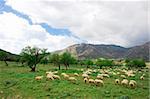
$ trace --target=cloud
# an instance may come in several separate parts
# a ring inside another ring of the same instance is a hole
[[[59,28],[68,28],[73,34],[78,36],[86,40],[90,43],[118,44],[127,47],[132,46],[144,43],[144,42],[148,41],[148,25],[147,23],[148,19],[147,12],[148,14],[148,9],[147,1],[123,1],[125,2],[117,1],[108,1],[110,2],[100,1],[96,0],[92,2],[93,1],[88,0],[84,2],[80,1],[73,1],[75,2],[67,1],[63,1],[41,0],[20,0],[22,1],[14,0],[8,0],[6,5],[10,5],[13,8],[23,13],[26,13],[32,19],[33,23],[37,23],[44,22],[50,25],[51,26]]]
[[[6,0],[6,5],[7,7],[3,9],[1,4],[0,6],[0,48],[16,53],[19,53],[24,46],[29,45],[35,45],[41,47],[47,48],[51,51],[55,50],[62,49],[72,44],[80,42],[85,42],[97,44],[115,44],[123,46],[128,47],[141,44],[149,40],[148,37],[149,30],[148,25],[148,6],[147,1],[126,1],[122,2],[118,0],[119,1],[112,1],[110,0],[106,2],[102,0],[100,1],[96,0],[92,1],[88,0],[83,1],[79,0],[67,1],[39,0]],[[68,35],[64,35],[67,31]],[[63,34],[61,35],[54,35],[56,34]],[[58,33],[57,30],[62,32]],[[67,36],[71,34],[73,36]],[[1,13],[2,9],[3,13]]]
[[[28,24],[27,20],[21,18],[11,13],[6,13],[6,12],[1,15],[0,16],[0,38],[1,36],[0,43],[0,48],[2,48],[8,51],[19,54],[21,50],[24,47],[28,45],[41,47],[42,48],[48,48],[49,51],[53,51],[57,49],[61,49],[67,47],[67,46],[75,43],[73,39],[74,38],[71,38],[63,36],[57,36],[51,35],[47,32],[39,25],[32,25]]]

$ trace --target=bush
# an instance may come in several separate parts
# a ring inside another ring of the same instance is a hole
[[[131,67],[146,67],[145,61],[141,59],[133,59],[135,60],[131,60],[126,63],[126,66]]]
[[[114,65],[113,61],[111,60],[107,60],[109,59],[102,60],[98,59],[96,62],[96,64],[98,67],[99,65],[101,69],[103,66],[109,66],[110,67]]]

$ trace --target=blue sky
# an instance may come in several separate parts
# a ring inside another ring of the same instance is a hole
[[[61,28],[54,28],[46,23],[36,23],[36,24],[41,26],[43,28],[49,33],[53,35],[57,35],[70,36],[76,37],[76,39],[80,40],[80,38],[72,34],[70,30],[66,28],[65,29]],[[15,14],[15,15],[28,21],[29,24],[32,25],[34,24],[30,18],[29,16],[14,9],[10,6],[6,5],[4,0],[0,0],[0,14],[3,14],[3,12],[9,12]]]

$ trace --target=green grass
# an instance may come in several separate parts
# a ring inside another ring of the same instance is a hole
[[[52,65],[38,65],[37,68],[37,72],[33,73],[34,72],[28,72],[31,70],[27,66],[23,67],[19,64],[13,63],[9,63],[9,66],[5,66],[4,62],[0,62],[0,99],[3,97],[9,99],[15,99],[19,97],[23,99],[128,99],[127,96],[130,99],[148,99],[149,91],[149,78],[149,74],[147,71],[146,74],[145,80],[142,81],[138,78],[142,75],[138,73],[137,73],[135,77],[129,78],[127,79],[134,79],[136,80],[138,84],[136,88],[134,89],[133,89],[119,85],[115,85],[114,82],[115,78],[118,78],[118,76],[112,76],[109,78],[105,78],[104,81],[104,86],[97,86],[89,84],[85,84],[83,81],[82,76],[81,78],[82,72],[80,71],[81,67],[79,66],[70,66],[69,70],[65,70],[65,69],[62,65],[62,69],[60,70],[56,69],[59,67],[55,67]],[[60,73],[64,72],[70,75],[74,75],[72,74],[76,72],[81,76],[75,78],[79,79],[76,83],[72,83],[62,78],[61,80],[56,80],[52,81],[46,80],[45,76],[45,72],[48,71],[55,71],[53,70],[58,70],[60,76]],[[40,81],[35,81],[34,77],[39,75],[44,75],[44,78]],[[93,73],[90,78],[95,78],[97,74],[98,73]]]

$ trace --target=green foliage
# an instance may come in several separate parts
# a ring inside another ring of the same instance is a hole
[[[7,53],[3,51],[0,51],[0,60],[5,62],[6,66],[8,66],[8,63],[6,61],[8,57]]]
[[[129,60],[126,64],[126,66],[131,67],[146,67],[145,61],[141,59],[136,59],[132,60]]]
[[[88,66],[86,67],[89,68],[89,66],[93,65],[93,61],[89,59],[85,59],[87,60],[84,60],[84,64]]]
[[[27,46],[27,48],[26,46],[23,50],[22,48],[21,57],[22,55],[22,61],[23,59],[32,70],[30,71],[35,71],[36,65],[41,62],[42,59],[47,55],[46,50],[47,49],[39,49],[41,48]]]
[[[106,59],[104,60],[99,59],[96,61],[96,65],[100,67],[101,68],[104,66],[109,66],[110,67],[114,65],[113,61],[111,60]]]
[[[64,53],[60,56],[61,58],[61,63],[65,65],[66,67],[67,70],[67,66],[68,68],[70,64],[74,64],[76,61],[76,59],[72,57],[70,53],[64,52],[66,53]]]

